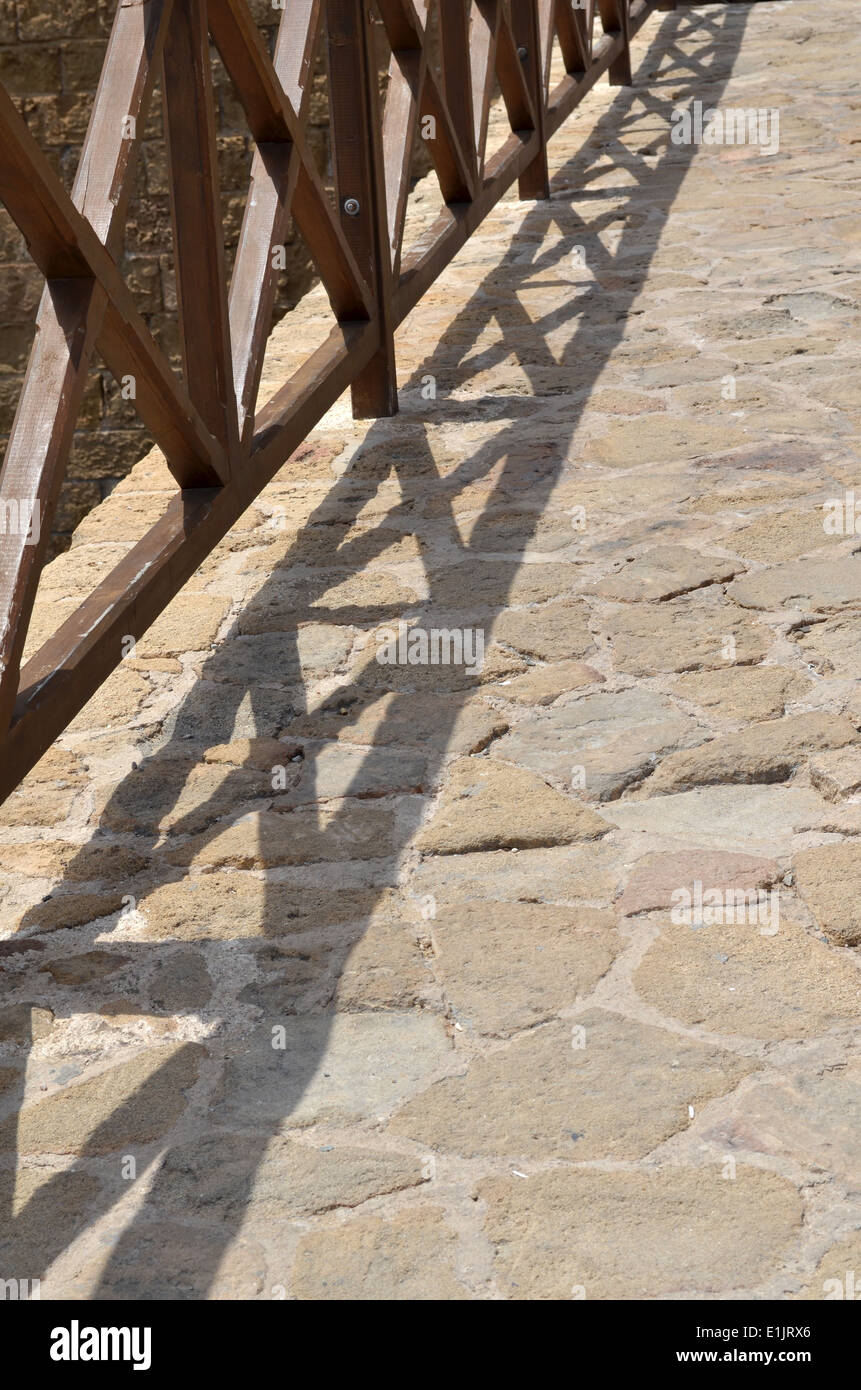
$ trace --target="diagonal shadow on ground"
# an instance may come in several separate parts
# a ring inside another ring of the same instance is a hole
[[[530,398],[459,401],[437,397],[426,419],[415,413],[373,425],[353,462],[204,668],[201,681],[177,709],[168,741],[117,787],[101,818],[101,831],[135,823],[135,846],[145,854],[180,848],[189,835],[198,853],[249,809],[269,808],[266,831],[289,846],[298,829],[315,831],[320,880],[314,891],[321,919],[344,925],[343,892],[334,879],[344,863],[362,860],[372,839],[381,872],[362,896],[363,918],[329,939],[327,949],[302,965],[281,950],[291,926],[278,873],[266,872],[258,923],[236,921],[233,939],[206,942],[207,952],[268,951],[269,979],[256,1029],[236,1039],[215,1031],[213,1039],[236,1083],[251,1091],[266,1077],[254,1124],[252,1095],[239,1121],[226,1122],[217,1106],[198,1145],[207,1147],[208,1190],[190,1210],[181,1150],[163,1155],[143,1209],[118,1239],[101,1276],[96,1298],[204,1298],[242,1221],[260,1162],[273,1135],[290,1118],[323,1058],[337,1008],[337,976],[393,879],[391,868],[409,847],[440,773],[456,719],[480,679],[465,668],[380,666],[371,651],[362,669],[326,702],[345,731],[377,700],[390,699],[375,739],[324,824],[315,806],[317,769],[306,749],[299,792],[272,795],[268,771],[240,767],[225,774],[216,805],[173,816],[164,844],[157,828],[174,810],[194,761],[227,736],[244,701],[258,732],[289,737],[304,726],[301,668],[295,642],[297,623],[311,621],[369,627],[417,614],[424,626],[482,626],[488,634],[507,604],[526,549],[551,495],[580,414],[574,406],[545,451],[534,447]],[[647,111],[667,125],[670,103],[640,75],[641,88],[623,89],[590,135],[590,149],[615,159],[629,180],[631,211],[614,254],[603,253],[597,237],[609,220],[599,213],[572,226],[570,200],[583,203],[590,181],[607,172],[584,151],[557,172],[550,200],[531,207],[512,230],[512,245],[454,322],[448,337],[404,389],[413,400],[426,373],[464,385],[475,375],[512,356],[532,381],[537,396],[546,370],[571,374],[566,392],[585,401],[624,331],[661,235],[663,216],[643,217],[643,195],[655,180],[669,205],[683,182],[695,150],[670,146],[649,166],[619,139]],[[12,1218],[12,1173],[0,1172],[0,1268],[36,1278],[123,1194],[120,1181],[95,1195],[82,1188],[81,1203],[59,1199],[70,1172],[55,1173]],[[646,75],[669,50],[675,102],[686,102],[708,85],[712,102],[729,76],[744,34],[746,6],[724,11],[667,14],[640,67]],[[325,592],[402,536],[422,535],[429,598],[406,611],[381,607],[325,608]],[[82,1158],[135,1149],[123,1136],[126,1120],[185,1084],[193,1045],[180,1049],[86,1140]],[[446,475],[439,471],[427,438],[425,424],[486,419],[491,411],[501,420],[497,432]],[[364,797],[376,774],[390,776],[393,749],[414,769],[406,779],[397,817],[380,830],[383,803]],[[610,294],[596,288],[568,303],[571,250],[586,239],[603,261],[593,264],[598,281],[616,274]],[[559,267],[559,309],[535,323],[517,305],[516,290]],[[350,539],[353,522],[394,468],[402,497],[374,527]],[[249,644],[277,649],[281,688],[241,677]],[[480,484],[484,491],[483,507],[466,544],[460,540],[451,503],[465,487]],[[477,334],[495,317],[493,288],[503,282],[509,292],[494,345],[474,351]],[[271,1048],[271,1027],[291,1017],[300,1019],[301,1044],[278,1053]],[[125,959],[161,954],[169,977],[175,946],[121,940]],[[160,1223],[201,1217],[201,1226],[190,1225],[184,1250],[162,1241]],[[572,331],[560,363],[544,336],[567,325]],[[5,1163],[16,1147],[14,1123],[0,1124],[0,1158]],[[457,545],[438,569],[434,545],[441,534]],[[76,995],[76,1010],[99,1009],[92,985]],[[306,562],[321,540],[331,559],[316,570]],[[696,42],[695,53],[672,46],[672,37],[683,34]],[[216,1226],[204,1206],[218,1193]],[[38,910],[23,921],[25,931],[38,926]],[[158,1012],[158,1001],[141,1001],[141,1012]],[[91,930],[104,950],[103,921]],[[216,711],[211,681],[218,681]],[[166,871],[181,881],[184,869]]]

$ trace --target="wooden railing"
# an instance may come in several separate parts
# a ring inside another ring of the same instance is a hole
[[[427,9],[407,0],[363,0],[285,0],[273,55],[269,55],[245,0],[120,0],[71,197],[40,151],[12,100],[0,85],[0,195],[46,279],[32,351],[0,478],[0,800],[16,785],[120,661],[124,636],[140,637],[337,398],[349,387],[358,418],[397,412],[393,333],[515,179],[523,199],[548,196],[547,141],[605,71],[614,84],[630,83],[629,40],[652,10],[674,8],[668,0],[428,0]],[[119,382],[133,380],[135,408],[163,452],[177,487],[159,519],[21,670],[22,654],[92,357],[97,351]],[[156,345],[118,268],[140,133],[155,82],[161,81],[173,222],[183,379]],[[271,248],[284,243],[291,219],[312,256],[332,307],[333,325],[327,340],[259,411],[257,399],[278,274]],[[235,85],[256,146],[240,245],[228,285],[220,213],[210,55],[211,37]],[[423,130],[446,208],[416,248],[404,248],[404,222],[417,130]],[[324,23],[335,200],[323,185],[305,137],[314,53]],[[489,111],[496,78],[512,133],[492,156],[486,157]],[[381,102],[373,34],[376,13],[392,50],[385,97]],[[551,89],[549,57],[556,35],[567,74]]]

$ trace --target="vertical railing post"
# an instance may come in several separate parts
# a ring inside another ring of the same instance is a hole
[[[550,193],[547,157],[547,140],[545,124],[546,98],[539,20],[539,0],[511,0],[512,30],[533,106],[536,132],[539,139],[539,151],[519,177],[518,192],[521,199],[547,199]]]
[[[622,34],[624,45],[621,53],[608,68],[608,80],[611,85],[632,85],[630,61],[628,22],[628,0],[598,0],[600,17],[604,32],[611,35]]]
[[[358,265],[372,289],[380,342],[373,358],[352,383],[352,404],[355,419],[395,415],[398,409],[393,336],[392,303],[393,292],[392,249],[389,243],[377,68],[370,15],[366,0],[326,0],[330,115],[336,194],[344,232]]]

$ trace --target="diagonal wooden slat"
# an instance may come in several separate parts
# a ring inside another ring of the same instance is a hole
[[[563,59],[567,73],[581,75],[585,73],[589,65],[588,48],[586,37],[583,11],[572,9],[571,0],[556,0],[555,17],[556,27]]]
[[[525,77],[535,115],[535,128],[539,138],[539,149],[534,160],[521,174],[519,180],[519,192],[521,199],[549,197],[549,178],[547,162],[545,125],[546,97],[544,72],[545,62],[542,52],[538,7],[535,0],[511,0],[511,23],[513,35],[523,62]]]
[[[537,128],[537,115],[526,77],[523,59],[518,52],[518,47],[511,25],[510,6],[504,6],[501,13],[497,41],[496,69],[500,87],[512,130],[533,130]]]
[[[314,162],[306,146],[298,120],[243,0],[210,0],[209,22],[213,37],[243,105],[251,132],[258,144],[274,140],[292,142],[301,158],[291,205],[292,216],[310,252],[338,317],[345,319],[358,318],[372,313],[370,290],[357,265],[348,240],[334,215]],[[287,54],[296,30],[288,29],[282,53]],[[303,59],[307,51],[307,44],[302,47]],[[292,71],[288,60],[288,81]]]
[[[0,478],[0,503],[14,505],[19,515],[24,504],[37,507],[38,537],[19,526],[16,534],[5,536],[0,558],[0,738],[8,730],[17,693],[20,662],[77,417],[86,384],[90,360],[106,307],[106,292],[95,280],[82,277],[48,280],[37,317],[37,331]],[[171,0],[146,0],[140,5],[120,7],[116,13],[104,66],[81,156],[82,171],[97,166],[101,172],[91,185],[84,172],[76,183],[76,196],[105,244],[113,246],[121,236],[137,141],[126,134],[143,123],[171,11]],[[116,123],[117,109],[124,111],[124,122]]]
[[[97,346],[117,380],[129,374],[135,379],[136,409],[163,449],[180,486],[214,485],[220,481],[224,472],[223,451],[205,426],[163,354],[156,345],[115,262],[84,215],[77,208],[46,161],[6,91],[0,87],[0,197],[27,240],[33,258],[48,280],[59,277],[96,278],[107,297]]]
[[[174,6],[163,57],[163,107],[174,240],[174,263],[184,378],[188,392],[208,427],[224,447],[230,473],[239,456],[239,433],[231,359],[225,261],[207,19],[206,0],[184,0]]]
[[[472,77],[473,134],[480,177],[484,174],[489,116],[496,62],[497,31],[499,18],[500,0],[473,0],[470,27],[470,46]]]
[[[328,0],[327,53],[329,76],[330,121],[337,196],[345,233],[363,276],[374,287],[374,319],[379,335],[377,353],[352,384],[353,413],[358,418],[393,415],[398,411],[391,309],[393,288],[392,262],[388,247],[388,226],[377,73],[367,0]]]
[[[393,54],[412,65],[412,71],[398,72],[396,79],[407,89],[401,96],[403,110],[408,110],[413,126],[427,116],[432,118],[434,133],[427,143],[427,149],[435,168],[446,203],[468,202],[473,194],[474,177],[458,136],[444,93],[427,59],[427,26],[422,26],[410,0],[379,0],[378,6]],[[394,205],[401,214],[405,209],[404,186],[409,173],[412,142],[394,140],[397,129],[394,117],[394,103],[389,107],[392,73],[391,67],[385,119],[390,123],[390,145],[401,153],[390,159],[386,153],[387,179],[393,169],[400,168],[400,177],[386,186],[390,213]],[[390,218],[390,227],[398,244],[393,257],[396,273],[400,258],[403,215]],[[413,111],[410,93],[413,89],[417,94],[417,108]],[[384,149],[388,142],[384,132]]]
[[[301,166],[300,152],[292,141],[274,140],[258,143],[253,156],[250,183],[229,292],[230,329],[240,434],[246,446],[254,429],[254,415],[267,339],[271,326],[278,280],[278,250],[285,245],[290,223],[290,211]],[[298,0],[282,12],[272,65],[287,99],[295,107],[299,130],[304,130],[310,93],[311,66],[319,31],[320,0]],[[359,309],[350,283],[345,294],[337,299],[337,307],[347,311]],[[218,11],[210,4],[210,24]]]
[[[442,82],[441,95],[451,116],[452,124],[468,168],[470,193],[474,196],[479,185],[472,92],[472,56],[469,17],[471,0],[438,0],[440,43],[439,57]]]

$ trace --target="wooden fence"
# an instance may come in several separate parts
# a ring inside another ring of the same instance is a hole
[[[30,254],[46,278],[35,339],[0,479],[0,795],[6,797],[122,659],[124,636],[140,637],[337,398],[349,387],[356,417],[377,417],[397,412],[393,333],[515,179],[526,200],[548,196],[546,142],[605,71],[613,84],[630,83],[629,41],[653,9],[675,8],[671,0],[429,0],[426,7],[400,0],[308,0],[285,0],[271,58],[245,0],[119,0],[80,164],[70,196],[37,146],[10,96],[0,85],[0,198],[24,235]],[[134,380],[135,408],[163,452],[177,486],[159,519],[22,669],[22,654],[92,356],[97,350],[119,382]],[[154,342],[118,268],[138,146],[154,84],[161,81],[173,220],[182,379]],[[291,219],[313,258],[334,315],[328,339],[259,411],[257,397],[276,288],[277,262],[271,249],[284,242]],[[223,253],[210,56],[211,38],[237,90],[255,145],[249,195],[233,272],[228,285]],[[419,246],[404,247],[404,223],[417,132],[424,134],[446,206]],[[336,199],[329,197],[305,139],[313,61],[323,23]],[[488,116],[497,82],[512,134],[488,157]],[[373,27],[381,21],[392,53],[384,101],[380,97]],[[550,58],[556,35],[567,74],[551,87]]]

